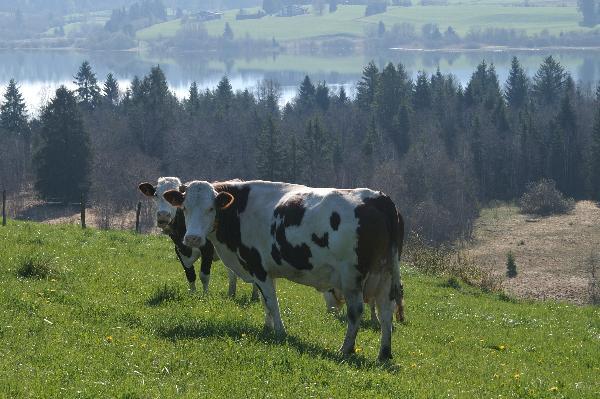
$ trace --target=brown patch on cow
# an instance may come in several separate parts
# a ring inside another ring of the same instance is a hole
[[[260,254],[256,248],[246,246],[242,241],[240,222],[240,216],[245,210],[247,205],[251,187],[241,182],[225,182],[213,184],[213,188],[219,193],[228,193],[236,199],[229,206],[223,209],[217,208],[216,219],[216,237],[219,242],[224,244],[233,252],[239,254],[237,259],[247,272],[264,282],[267,274],[262,265],[262,260]]]
[[[323,237],[318,237],[314,232],[312,235],[312,241],[316,244],[321,247],[328,247],[328,232],[324,233]]]
[[[156,190],[155,188],[152,184],[147,182],[144,182],[139,184],[138,189],[146,196],[152,197],[156,194]]]
[[[287,239],[286,234],[286,228],[293,226],[300,226],[306,209],[303,204],[304,199],[303,195],[296,195],[288,200],[284,203],[277,206],[274,211],[274,217],[279,219],[276,223],[274,238],[279,247],[274,245],[282,259],[295,268],[302,270],[311,270],[313,267],[309,260],[312,255],[310,248],[306,243],[296,246],[292,245]]]
[[[337,231],[341,221],[340,215],[337,212],[333,211],[330,217],[330,224],[333,230],[336,231]]]
[[[218,209],[223,210],[227,209],[228,208],[234,203],[235,199],[235,197],[231,194],[227,192],[219,192],[215,199],[215,205]]]
[[[369,271],[375,271],[382,266],[381,261],[386,257],[391,256],[392,246],[397,243],[398,223],[398,219],[395,206],[391,199],[385,195],[378,196],[364,199],[362,204],[355,208],[355,215],[358,220],[357,236],[358,236],[356,251],[358,259],[357,269],[365,276]],[[387,267],[391,266],[391,262],[386,262]]]

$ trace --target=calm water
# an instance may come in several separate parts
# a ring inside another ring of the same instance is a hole
[[[234,89],[253,89],[263,79],[273,79],[280,83],[282,91],[282,104],[292,99],[301,80],[307,74],[315,81],[325,81],[335,89],[344,86],[351,95],[365,64],[374,58],[361,55],[340,56],[280,55],[263,58],[236,58],[223,60],[215,57],[194,55],[166,58],[133,53],[56,51],[38,50],[34,51],[9,50],[0,52],[0,87],[2,91],[12,77],[18,81],[31,113],[35,113],[44,102],[51,97],[55,89],[62,84],[73,87],[73,76],[82,62],[88,59],[99,79],[103,80],[107,73],[112,72],[118,79],[123,90],[135,75],[142,76],[148,72],[152,66],[159,64],[166,74],[171,89],[181,98],[185,96],[191,82],[196,81],[201,88],[214,88],[223,75],[227,75]],[[374,61],[381,66],[388,62],[403,63],[411,74],[415,76],[419,69],[434,73],[438,65],[443,73],[453,73],[463,84],[468,80],[477,64],[484,59],[495,64],[499,76],[502,82],[506,79],[512,55],[517,55],[530,75],[534,74],[544,57],[551,53],[570,71],[576,80],[588,84],[595,84],[600,78],[600,51],[581,50],[539,51],[518,51],[474,51],[454,52],[432,51],[391,51],[384,55],[377,56]]]

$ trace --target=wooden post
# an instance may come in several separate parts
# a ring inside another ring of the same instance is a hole
[[[85,229],[86,227],[86,213],[85,215],[86,209],[85,196],[82,192],[80,205],[81,219],[81,225],[82,229]]]
[[[6,226],[6,190],[3,190],[2,193],[2,226]]]
[[[141,206],[141,202],[140,200],[137,204],[136,212],[135,229],[136,233],[140,233],[140,218]]]

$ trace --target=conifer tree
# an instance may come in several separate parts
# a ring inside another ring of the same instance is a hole
[[[233,40],[234,36],[234,34],[229,24],[229,22],[226,22],[224,30],[222,37],[226,40],[230,41]]]
[[[4,95],[4,99],[0,104],[0,126],[6,130],[6,132],[19,136],[28,134],[29,129],[25,102],[17,84],[14,79],[11,79],[7,87]]]
[[[44,109],[40,119],[41,124],[40,143],[35,153],[33,162],[36,174],[35,187],[43,199],[58,199],[64,201],[79,201],[82,195],[86,196],[90,186],[89,176],[91,164],[91,151],[89,135],[85,130],[80,112],[77,106],[75,95],[63,86],[56,90],[55,98]]]
[[[109,73],[104,83],[103,92],[106,103],[114,106],[118,105],[119,99],[119,86],[117,81],[114,77],[112,73]]]
[[[506,264],[507,270],[507,277],[512,278],[516,277],[517,275],[517,267],[514,255],[511,251],[507,255],[507,260]]]
[[[284,176],[283,163],[284,165],[284,156],[283,149],[281,145],[280,133],[275,124],[272,117],[269,116],[265,125],[259,136],[258,141],[257,168],[258,175],[262,180],[276,181],[283,180]]]
[[[315,102],[316,89],[308,75],[306,75],[299,88],[297,97],[295,101],[297,106],[302,111],[306,111],[310,110]]]
[[[427,75],[424,70],[418,73],[417,80],[415,86],[413,98],[413,105],[415,110],[422,110],[429,109],[431,106],[432,97],[431,99],[431,92],[429,82]]]
[[[100,93],[100,89],[95,74],[92,70],[91,66],[88,61],[84,61],[80,67],[77,74],[74,77],[75,81],[74,82],[77,86],[76,93],[77,91],[77,98],[80,104],[85,108],[89,110],[93,109],[99,104],[101,96]]]
[[[550,105],[558,103],[564,89],[566,74],[563,67],[550,54],[543,62],[533,78],[533,82],[532,91],[538,103],[545,105]]]
[[[200,98],[197,84],[194,80],[191,85],[188,93],[188,97],[185,101],[185,105],[186,111],[190,114],[197,112],[200,107]]]
[[[508,105],[511,109],[516,110],[520,109],[526,105],[529,86],[529,81],[522,66],[521,65],[516,56],[512,58],[511,67],[505,88],[505,97]]]
[[[410,110],[408,104],[402,104],[394,120],[394,125],[392,139],[396,147],[398,154],[403,155],[408,151],[410,144],[410,138],[409,134],[410,130]]]
[[[370,110],[375,98],[379,76],[379,70],[372,60],[363,70],[361,80],[357,83],[356,102],[359,107],[366,111]]]
[[[327,111],[329,107],[329,89],[325,82],[319,82],[315,90],[315,102],[318,107],[323,111]]]

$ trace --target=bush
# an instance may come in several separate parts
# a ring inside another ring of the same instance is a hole
[[[43,279],[53,276],[55,272],[52,259],[50,257],[43,254],[30,254],[19,259],[16,271],[17,275],[22,278]]]
[[[574,209],[575,203],[573,199],[565,197],[555,186],[555,182],[549,179],[544,179],[536,183],[530,183],[527,188],[526,192],[522,196],[519,201],[519,205],[521,213],[543,216],[558,214],[564,214],[568,213]]]

